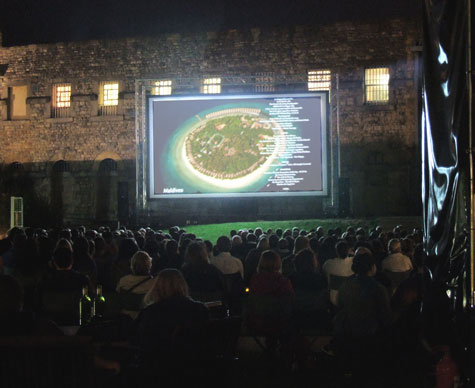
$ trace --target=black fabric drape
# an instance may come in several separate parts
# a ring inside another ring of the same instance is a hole
[[[421,128],[422,136],[422,189],[424,232],[424,241],[426,253],[433,258],[432,269],[436,280],[445,281],[454,275],[453,260],[463,245],[468,246],[468,240],[463,237],[468,235],[470,196],[469,165],[467,149],[469,148],[468,91],[467,36],[467,0],[424,0],[423,19],[424,32],[423,53],[423,96]],[[457,264],[458,272],[466,266]],[[464,261],[463,254],[460,260]]]

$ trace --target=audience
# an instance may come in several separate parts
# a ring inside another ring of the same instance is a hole
[[[308,231],[294,227],[290,229],[263,229],[231,231],[231,239],[225,234],[218,238],[214,247],[210,240],[206,244],[195,236],[177,227],[170,228],[168,232],[146,228],[133,232],[124,228],[113,231],[107,228],[50,230],[13,228],[0,244],[2,270],[10,275],[0,275],[0,293],[11,297],[0,299],[0,333],[39,334],[45,332],[59,332],[57,325],[77,324],[79,299],[85,286],[91,297],[95,296],[95,283],[103,285],[121,301],[119,312],[134,318],[132,343],[140,349],[138,361],[140,368],[158,368],[173,359],[165,356],[173,347],[172,339],[176,329],[191,324],[206,323],[211,317],[204,303],[220,301],[229,309],[243,315],[247,327],[281,343],[287,351],[304,330],[321,330],[334,333],[331,348],[355,374],[371,372],[366,366],[380,367],[383,347],[390,343],[394,352],[403,357],[405,347],[413,349],[417,336],[417,317],[425,284],[431,275],[426,266],[420,245],[415,244],[421,239],[418,229],[408,235],[400,225],[387,234],[379,226],[368,232],[361,228],[330,228],[326,236],[322,226]],[[247,298],[234,299],[244,308],[230,309],[226,275],[239,274],[249,288]],[[385,274],[408,272],[408,278],[396,286],[389,284]],[[331,288],[332,276],[344,278],[338,288]],[[388,340],[390,332],[394,340]]]

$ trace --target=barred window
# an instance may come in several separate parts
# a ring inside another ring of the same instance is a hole
[[[53,118],[64,117],[68,117],[69,115],[71,103],[71,84],[62,83],[64,84],[54,84],[52,91],[52,107],[51,114]]]
[[[104,116],[117,114],[117,109],[119,97],[119,82],[101,82],[100,88],[99,103],[99,115],[104,115]]]
[[[207,79],[203,79],[202,86],[202,93],[207,94],[217,94],[221,93],[221,78],[205,78]]]
[[[255,83],[256,81],[256,92],[274,92],[275,90],[274,79],[274,73],[272,72],[261,72],[256,74]]]
[[[170,80],[161,80],[154,82],[154,86],[152,88],[152,94],[155,95],[171,95],[172,91],[172,81]]]
[[[308,73],[308,91],[330,91],[331,87],[331,70],[309,70]]]
[[[370,68],[365,70],[365,98],[367,103],[387,103],[389,100],[389,68]]]

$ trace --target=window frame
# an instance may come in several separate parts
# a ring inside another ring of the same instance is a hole
[[[113,116],[118,114],[119,101],[120,97],[120,81],[101,81],[99,85],[98,113],[99,116]],[[114,94],[113,97],[117,98],[109,98],[109,94],[112,93],[108,91],[106,94],[106,90],[108,90],[107,86],[115,86],[116,84],[116,88],[111,89]],[[110,101],[115,103],[105,103]]]
[[[221,94],[222,90],[222,79],[219,77],[208,77],[210,78],[205,78],[202,80],[201,87],[201,93],[204,94]]]
[[[391,76],[389,67],[369,67],[364,69],[364,100],[365,104],[372,105],[384,105],[389,103],[390,98],[389,91],[389,87]]]
[[[331,90],[331,86],[332,74],[330,69],[313,69],[307,71],[307,88],[309,92],[327,91],[330,92]]]
[[[72,91],[72,83],[55,83],[52,85],[51,104],[51,117],[56,118],[69,117],[70,115]],[[58,96],[58,88],[63,88],[65,87],[69,87],[69,94],[67,90],[60,91]],[[62,95],[63,97],[64,95],[68,96],[67,100],[60,99]],[[60,105],[64,102],[65,106],[58,106],[58,102]]]
[[[164,80],[158,80],[154,82],[153,81],[153,85],[151,89],[151,94],[155,96],[164,96],[171,95],[173,90],[173,84],[172,80],[166,79],[168,80],[162,79]]]

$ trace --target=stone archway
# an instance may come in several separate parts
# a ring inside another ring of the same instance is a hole
[[[117,221],[118,216],[117,201],[118,169],[118,164],[113,158],[104,158],[97,166],[97,171],[95,171],[96,181],[96,208],[95,219],[98,224],[102,224],[109,225]]]

